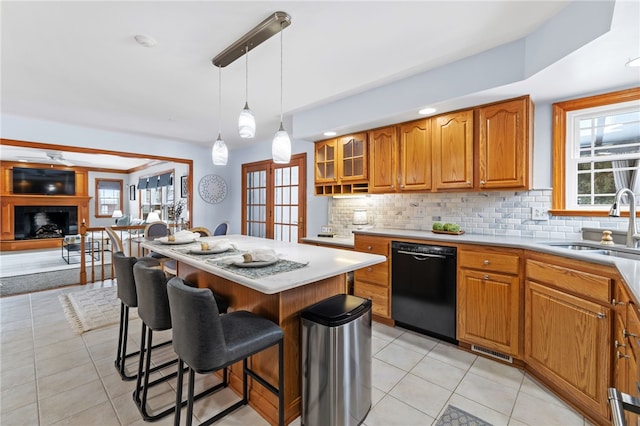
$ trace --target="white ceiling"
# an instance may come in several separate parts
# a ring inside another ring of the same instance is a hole
[[[566,7],[570,1],[546,1],[252,1],[137,1],[1,2],[1,99],[2,113],[209,145],[218,133],[218,73],[211,59],[274,11],[283,10],[292,16],[292,25],[284,30],[284,113],[289,116],[450,63],[528,35]],[[558,97],[575,92],[575,88],[632,84],[639,76],[617,65],[627,58],[639,55],[638,17],[617,14],[611,32],[521,83],[523,92]],[[277,129],[279,118],[279,38],[275,36],[249,53],[249,103],[258,120],[257,141],[269,140]],[[237,116],[245,101],[245,57],[222,69],[222,135],[231,150],[251,144],[237,136]],[[134,42],[135,34],[151,35],[159,43],[149,49]],[[621,72],[605,70],[604,82],[601,69],[614,63]],[[592,71],[598,73],[597,82],[589,79]],[[8,150],[3,147],[0,158],[7,159]],[[559,72],[576,77],[559,79]],[[622,0],[637,5],[638,0]]]

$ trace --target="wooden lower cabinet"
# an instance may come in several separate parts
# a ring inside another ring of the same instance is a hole
[[[640,397],[640,392],[638,388],[640,381],[638,365],[638,357],[640,350],[640,313],[637,306],[631,298],[622,283],[618,283],[616,290],[616,297],[614,305],[615,312],[614,331],[614,348],[613,371],[614,386],[620,391],[636,397]],[[640,416],[627,411],[625,413],[627,425],[640,425]]]
[[[518,358],[520,353],[519,337],[520,325],[520,257],[518,252],[487,249],[477,250],[460,249],[458,253],[459,272],[458,277],[457,310],[457,336],[458,340],[488,348]]]
[[[372,300],[372,313],[375,319],[384,323],[393,324],[391,317],[391,297],[390,262],[388,260],[384,262],[354,271],[354,295]],[[390,247],[390,240],[385,238],[362,235],[357,234],[355,237],[355,250],[368,253],[384,255],[389,259]]]
[[[553,265],[545,261],[527,260],[527,278],[525,282],[524,357],[528,369],[566,399],[577,406],[589,417],[605,425],[609,418],[609,408],[607,398],[607,390],[611,383],[611,319],[612,311],[607,303],[589,299],[588,295],[575,294],[571,291],[563,289],[564,285],[572,289],[587,287],[596,283],[611,287],[611,279],[569,268],[565,265]]]

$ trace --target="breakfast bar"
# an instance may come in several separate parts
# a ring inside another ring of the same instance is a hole
[[[285,336],[284,368],[285,372],[285,424],[290,423],[301,414],[301,381],[300,312],[309,306],[336,294],[346,293],[346,274],[351,271],[384,262],[385,256],[237,235],[228,235],[215,237],[203,237],[195,241],[148,241],[142,243],[142,247],[177,260],[177,275],[199,288],[209,288],[229,302],[230,310],[247,310],[272,320],[284,330]],[[249,384],[249,404],[272,424],[277,424],[277,398],[260,386],[253,386]],[[278,385],[277,347],[251,357],[252,367],[273,385]],[[274,250],[279,261],[255,265],[228,262],[233,258],[242,258],[242,254],[260,250]],[[231,367],[230,385],[236,392],[241,393],[241,364]],[[225,251],[201,249],[201,242],[207,242],[211,248],[229,246]]]

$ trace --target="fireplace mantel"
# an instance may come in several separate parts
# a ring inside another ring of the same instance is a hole
[[[0,249],[4,251],[21,250],[39,248],[51,248],[59,246],[61,238],[56,238],[36,240],[15,240],[14,217],[14,210],[15,206],[76,206],[78,209],[78,218],[79,224],[83,222],[89,223],[89,203],[92,197],[86,196],[54,196],[32,195],[20,195],[10,194],[8,195],[3,195],[0,204],[0,213],[1,217],[0,228]]]

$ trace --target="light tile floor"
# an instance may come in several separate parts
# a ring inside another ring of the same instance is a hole
[[[76,286],[0,299],[0,345],[0,422],[1,426],[20,425],[144,425],[131,396],[135,383],[121,381],[113,365],[117,341],[117,325],[91,331],[79,336],[72,333],[58,300],[58,294],[113,284],[109,281],[80,288]],[[399,328],[394,328],[374,323],[372,347],[374,355],[373,372],[372,408],[365,421],[365,426],[388,425],[432,425],[450,403],[495,425],[589,425],[585,419],[520,370],[461,350],[452,345]],[[205,419],[237,397],[229,389],[199,401],[194,412],[194,423]],[[221,421],[220,425],[267,425],[265,421],[250,407],[244,407]],[[171,380],[153,391],[149,404],[153,407],[160,407],[173,401],[175,381]],[[130,327],[130,347],[138,346],[140,320],[133,320]],[[169,346],[155,358],[167,359],[173,354]],[[217,379],[211,377],[198,376],[201,387]],[[155,423],[163,426],[173,424],[172,416]],[[166,333],[159,338],[171,338]],[[293,424],[300,425],[299,417]]]

